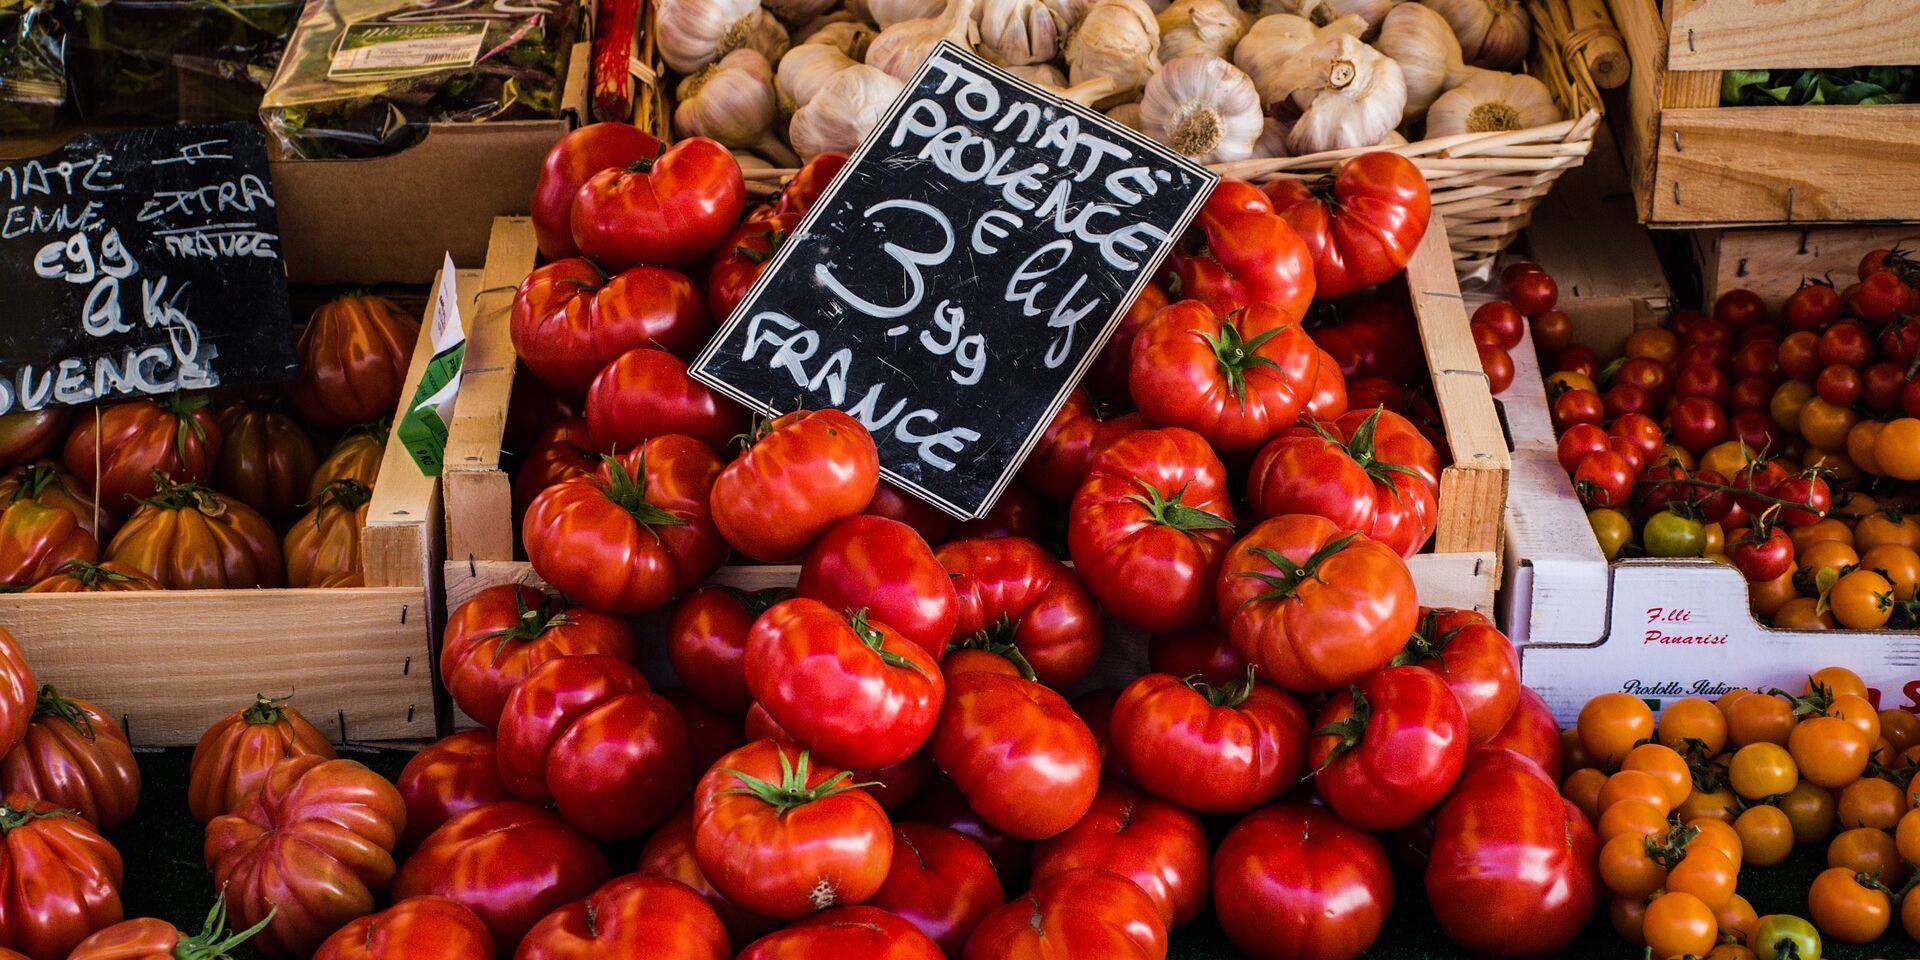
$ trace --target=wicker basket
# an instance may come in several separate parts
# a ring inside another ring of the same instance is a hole
[[[1224,176],[1262,182],[1278,179],[1312,179],[1329,173],[1346,158],[1384,148],[1407,156],[1423,171],[1432,192],[1433,208],[1444,217],[1457,270],[1464,275],[1489,266],[1527,224],[1532,212],[1564,171],[1581,163],[1590,151],[1603,106],[1589,66],[1588,44],[1601,35],[1619,36],[1610,25],[1573,30],[1566,0],[1524,0],[1533,19],[1535,43],[1529,57],[1529,72],[1546,84],[1567,120],[1520,131],[1458,135],[1391,147],[1328,151],[1304,156],[1240,161],[1212,166]],[[657,57],[652,29],[641,31],[637,63],[647,65],[647,74],[637,73],[635,124],[671,139],[671,102],[668,75]],[[795,171],[770,167],[745,171],[750,194],[772,193]]]

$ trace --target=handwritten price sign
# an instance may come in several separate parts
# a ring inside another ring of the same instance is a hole
[[[56,153],[0,165],[0,300],[6,315],[0,326],[0,413],[241,383],[285,381],[295,370],[291,321],[262,135],[250,125],[235,123],[80,136]]]
[[[885,476],[957,517],[979,517],[988,511],[1160,260],[1203,202],[1216,178],[1196,164],[1099,115],[1017,79],[948,43],[940,45],[694,366],[694,376],[764,413],[825,406],[845,410],[873,431]]]

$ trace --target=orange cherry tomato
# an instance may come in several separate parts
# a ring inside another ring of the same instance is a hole
[[[1920,421],[1910,417],[1904,417],[1887,422],[1876,439],[1874,457],[1884,475],[1907,481],[1920,480]]]
[[[1903,709],[1890,708],[1877,711],[1880,722],[1881,735],[1898,753],[1916,745],[1920,745],[1920,717]]]
[[[1562,786],[1562,795],[1580,809],[1589,821],[1597,820],[1600,812],[1599,803],[1600,790],[1609,777],[1598,769],[1590,767],[1576,770],[1568,776]]]
[[[1836,576],[1842,569],[1859,564],[1860,557],[1852,545],[1832,540],[1826,540],[1809,544],[1805,550],[1796,550],[1796,563],[1802,571],[1811,571],[1805,577],[1816,577],[1822,569],[1832,569]]]
[[[1610,922],[1617,935],[1635,947],[1645,947],[1644,921],[1647,904],[1645,899],[1610,898],[1608,910]]]
[[[1882,734],[1880,717],[1864,694],[1843,694],[1834,698],[1825,711],[1830,716],[1842,719],[1859,730],[1870,743],[1879,740]]]
[[[1741,944],[1735,943],[1720,943],[1707,956],[1704,960],[1758,960],[1758,955],[1751,949]]]
[[[1653,736],[1655,724],[1652,712],[1645,702],[1628,694],[1615,692],[1602,694],[1590,700],[1581,710],[1576,725],[1579,739],[1591,757],[1602,765],[1619,763],[1636,743]]]
[[[1655,957],[1664,958],[1702,956],[1711,951],[1717,940],[1718,926],[1713,910],[1697,897],[1687,893],[1667,893],[1648,903],[1643,921],[1643,931],[1647,944]]]
[[[1900,544],[1884,543],[1865,549],[1861,554],[1861,568],[1878,572],[1887,579],[1893,588],[1895,599],[1904,602],[1912,599],[1920,585],[1920,553],[1911,548]]]
[[[1648,327],[1633,331],[1628,337],[1624,346],[1624,355],[1629,358],[1644,357],[1657,361],[1663,365],[1670,363],[1677,357],[1680,349],[1680,339],[1674,331],[1659,327]]]
[[[1778,799],[1777,806],[1788,818],[1793,828],[1795,845],[1806,845],[1822,841],[1832,834],[1837,821],[1837,803],[1832,793],[1824,788],[1803,781]]]
[[[1920,865],[1920,811],[1910,810],[1901,816],[1895,829],[1894,836],[1897,852],[1902,860],[1911,864]]]
[[[1815,630],[1830,630],[1836,627],[1837,623],[1831,610],[1819,611],[1817,600],[1811,597],[1802,596],[1791,599],[1774,614],[1772,625],[1780,629]]]
[[[1660,809],[1663,815],[1671,810],[1671,803],[1666,785],[1658,777],[1644,771],[1623,769],[1607,778],[1600,790],[1597,799],[1597,809],[1603,814],[1615,804],[1630,800],[1642,801]]]
[[[1734,826],[1742,842],[1744,864],[1760,867],[1770,867],[1783,861],[1792,850],[1794,838],[1792,824],[1784,813],[1776,807],[1761,805],[1748,808],[1736,820]]]
[[[1689,845],[1686,854],[1669,872],[1666,881],[1666,889],[1670,892],[1681,892],[1693,894],[1715,912],[1724,907],[1734,894],[1738,871],[1737,861],[1730,860],[1724,853],[1714,847]]]
[[[1884,779],[1874,777],[1860,779],[1842,789],[1837,802],[1837,815],[1840,824],[1847,828],[1867,827],[1883,830],[1893,829],[1911,806],[1907,793],[1898,786]]]
[[[1746,800],[1758,800],[1787,793],[1799,782],[1799,772],[1791,754],[1785,749],[1771,742],[1757,742],[1740,748],[1734,755],[1729,768],[1729,782],[1735,793]]]
[[[1665,789],[1670,809],[1685,801],[1693,788],[1691,772],[1685,760],[1673,749],[1658,743],[1647,743],[1636,747],[1627,754],[1621,766],[1623,771],[1640,771],[1653,776]]]
[[[1685,825],[1699,830],[1688,846],[1701,845],[1718,850],[1734,864],[1740,864],[1744,855],[1744,848],[1738,832],[1726,821],[1706,817],[1686,821]]]
[[[1858,468],[1872,475],[1884,475],[1884,470],[1880,465],[1875,454],[1877,440],[1884,426],[1881,422],[1870,420],[1863,420],[1854,424],[1847,434],[1846,443],[1846,453]]]
[[[1661,838],[1666,835],[1669,825],[1665,813],[1662,809],[1643,800],[1625,800],[1603,811],[1596,825],[1596,835],[1602,845],[1621,834],[1637,834],[1643,836]]]
[[[1733,701],[1727,707],[1730,744],[1737,749],[1758,743],[1786,744],[1796,722],[1793,706],[1783,698],[1765,694],[1752,693]]]
[[[1892,614],[1895,598],[1894,587],[1885,576],[1870,569],[1860,568],[1841,575],[1832,588],[1828,597],[1833,615],[1841,626],[1857,630],[1871,630],[1883,628]]]
[[[1836,790],[1860,778],[1871,758],[1872,744],[1864,732],[1845,719],[1829,716],[1817,716],[1806,719],[1797,725],[1790,736],[1788,748],[1791,757],[1801,776],[1818,786]]]
[[[1653,857],[1651,849],[1656,842],[1653,838],[1628,833],[1615,836],[1601,848],[1598,864],[1600,878],[1608,891],[1616,897],[1643,901],[1666,883],[1670,871]]]
[[[1868,513],[1857,521],[1854,530],[1856,548],[1864,552],[1883,545],[1897,545],[1920,551],[1920,518],[1888,511]]]
[[[1848,433],[1861,419],[1860,414],[1850,407],[1829,403],[1817,395],[1807,400],[1800,409],[1797,424],[1800,435],[1813,447],[1823,451],[1836,451],[1845,449]]]
[[[1598,765],[1580,742],[1577,728],[1569,727],[1561,732],[1562,758],[1562,769],[1568,771],[1591,768],[1597,768]]]
[[[1843,521],[1835,518],[1826,518],[1804,526],[1794,528],[1790,533],[1790,539],[1797,551],[1803,551],[1814,543],[1825,541],[1837,541],[1853,547],[1854,539],[1852,528]]]
[[[1834,837],[1827,850],[1828,867],[1843,867],[1853,871],[1872,875],[1889,887],[1898,887],[1904,867],[1895,837],[1882,830],[1867,828],[1855,828],[1843,831]]]
[[[1845,943],[1858,944],[1870,942],[1884,934],[1890,924],[1893,911],[1891,901],[1886,892],[1858,883],[1853,872],[1843,867],[1833,867],[1822,872],[1814,881],[1808,893],[1808,906],[1811,920],[1824,936]],[[1653,919],[1650,905],[1649,922]]]
[[[1753,613],[1760,618],[1772,618],[1790,601],[1800,596],[1793,578],[1799,567],[1790,560],[1788,569],[1773,580],[1749,584],[1749,601]]]
[[[1813,672],[1808,678],[1805,693],[1814,693],[1824,689],[1829,698],[1851,695],[1866,699],[1869,692],[1864,680],[1855,672],[1847,668],[1839,666],[1827,666]]]

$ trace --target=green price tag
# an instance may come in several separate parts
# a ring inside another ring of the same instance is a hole
[[[466,343],[459,308],[455,269],[449,253],[445,259],[437,292],[431,330],[435,353],[425,370],[407,411],[395,430],[395,434],[425,476],[440,476],[454,401],[457,397]]]

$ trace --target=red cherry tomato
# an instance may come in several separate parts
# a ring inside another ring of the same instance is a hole
[[[1490,344],[1509,350],[1516,348],[1524,338],[1524,313],[1512,303],[1504,301],[1491,301],[1477,308],[1471,318],[1470,325],[1489,331],[1494,337]]]
[[[1767,303],[1754,291],[1743,289],[1734,289],[1720,295],[1714,304],[1713,317],[1738,329],[1766,322],[1768,315]]]
[[[1512,281],[1508,289],[1508,297],[1522,314],[1530,318],[1537,317],[1553,309],[1557,303],[1558,287],[1553,278],[1542,271],[1525,274]]]

